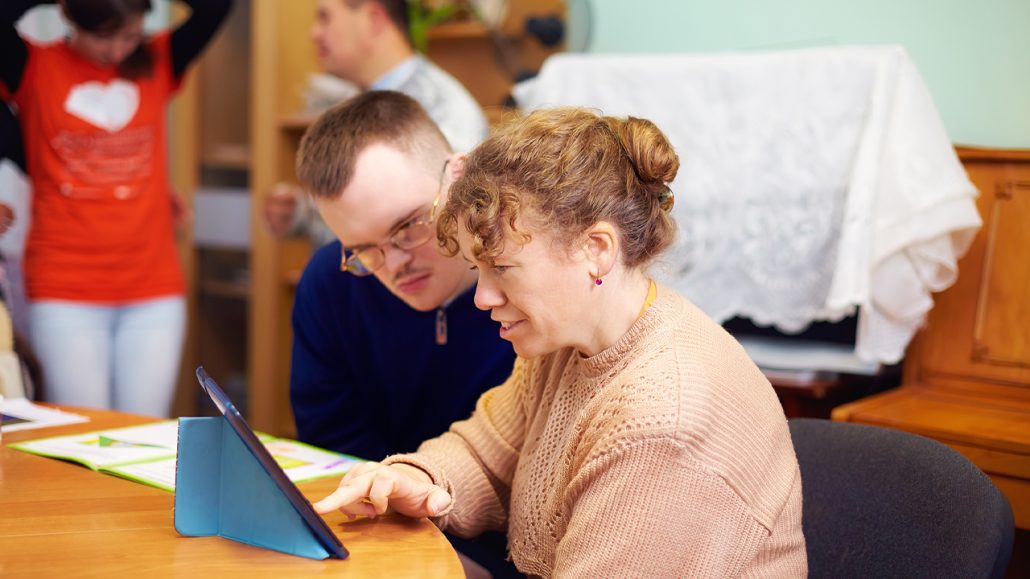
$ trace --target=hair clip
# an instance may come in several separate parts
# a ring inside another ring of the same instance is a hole
[[[671,189],[667,185],[658,194],[658,198],[660,207],[664,212],[669,213],[672,209],[675,202],[675,196]]]

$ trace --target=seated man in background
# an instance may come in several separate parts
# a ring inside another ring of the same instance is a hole
[[[504,381],[513,366],[514,353],[486,312],[476,309],[473,299],[476,275],[460,257],[443,257],[435,241],[434,213],[446,199],[448,186],[461,172],[465,155],[454,154],[442,133],[415,100],[396,91],[368,91],[328,111],[302,138],[297,160],[297,176],[313,196],[318,211],[338,240],[319,248],[309,262],[298,285],[293,312],[293,343],[290,392],[298,435],[302,441],[376,461],[388,455],[415,450],[420,443],[445,431],[452,421],[469,417],[480,394]],[[477,547],[456,541],[454,546],[501,576],[514,568],[504,561],[505,538],[496,535],[484,540],[499,547],[484,559],[474,552]]]
[[[415,51],[410,38],[407,5],[406,0],[319,0],[315,22],[310,33],[323,71],[358,86],[362,90],[395,90],[410,96],[419,102],[442,132],[454,150],[468,151],[487,135],[488,125],[480,107],[460,82]],[[265,213],[270,232],[279,237],[305,230],[318,246],[331,240],[332,236],[305,203],[304,195],[292,184],[281,183],[266,198]]]

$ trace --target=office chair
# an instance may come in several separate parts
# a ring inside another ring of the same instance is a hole
[[[987,476],[961,454],[934,440],[901,431],[870,426],[799,417],[788,422],[800,466],[803,489],[803,529],[806,538],[810,577],[914,578],[921,577],[1003,577],[1011,554],[1014,532],[1011,506]]]

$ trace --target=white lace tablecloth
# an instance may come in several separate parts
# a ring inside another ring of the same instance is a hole
[[[856,355],[864,361],[896,363],[932,305],[932,294],[955,282],[957,259],[964,253],[981,223],[975,207],[976,191],[960,164],[919,73],[902,47],[891,46],[810,49],[783,52],[716,55],[645,55],[619,56],[564,54],[549,58],[539,76],[516,86],[515,97],[522,110],[559,105],[588,105],[609,115],[645,117],[653,121],[664,131],[681,157],[681,171],[673,186],[680,237],[654,272],[720,322],[737,315],[790,332],[800,331],[814,320],[837,320],[860,309]]]

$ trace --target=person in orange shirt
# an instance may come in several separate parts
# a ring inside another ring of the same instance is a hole
[[[174,222],[182,207],[170,189],[166,159],[166,107],[179,87],[186,69],[208,43],[228,13],[232,0],[185,0],[193,14],[173,31],[148,36],[143,29],[144,16],[151,7],[150,0],[60,0],[60,9],[71,28],[69,36],[52,44],[37,44],[20,37],[14,25],[24,13],[38,5],[52,3],[38,0],[6,0],[0,9],[0,81],[18,111],[33,194],[31,226],[24,261],[31,339],[42,363],[49,400],[60,403],[115,409],[159,416],[168,415],[180,360],[185,321],[184,282],[175,244]]]

